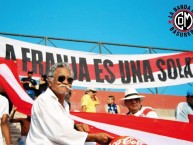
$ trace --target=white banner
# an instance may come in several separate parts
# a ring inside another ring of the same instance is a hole
[[[73,86],[80,86],[85,87],[92,86],[100,88],[125,88],[131,85],[136,88],[146,88],[168,86],[183,84],[193,82],[193,52],[175,53],[154,54],[116,55],[112,54],[108,55],[77,51],[66,49],[40,45],[11,39],[3,37],[0,37],[0,60],[5,59],[9,60],[12,59],[17,61],[18,72],[20,76],[25,76],[28,70],[33,70],[34,76],[38,77],[42,74],[46,73],[49,69],[52,64],[59,62],[66,62],[70,63],[75,74]]]

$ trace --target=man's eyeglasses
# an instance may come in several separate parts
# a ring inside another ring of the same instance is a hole
[[[73,80],[73,78],[69,77],[67,77],[62,75],[58,77],[58,81],[62,83],[66,78],[68,82],[70,84],[72,84]]]

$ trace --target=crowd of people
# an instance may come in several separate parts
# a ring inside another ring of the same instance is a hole
[[[10,115],[9,106],[12,107],[8,100],[5,96],[0,95],[0,117],[1,121],[0,136],[0,145],[3,145],[4,141],[7,145],[11,145],[11,136],[9,128],[9,123],[20,123],[21,127],[21,136],[18,141],[19,145],[35,145],[39,144],[46,145],[65,144],[69,144],[76,145],[74,144],[82,145],[86,142],[97,142],[100,144],[108,144],[114,137],[104,132],[98,133],[89,133],[89,127],[87,124],[75,123],[70,117],[70,97],[72,92],[73,76],[73,71],[67,63],[57,63],[51,67],[47,75],[45,74],[41,75],[39,82],[33,79],[33,71],[28,71],[28,76],[21,79],[22,84],[27,93],[34,101],[31,116],[27,116],[26,118],[15,118],[14,115],[17,110],[16,106],[12,108],[12,112]],[[142,104],[145,96],[139,95],[135,88],[129,87],[125,91],[124,97],[119,100],[119,104],[128,109],[128,113],[121,112],[120,106],[115,103],[116,96],[108,95],[107,102],[104,107],[104,112],[111,114],[124,114],[129,116],[133,116],[154,118],[158,118],[158,114],[156,112],[153,108],[149,106],[145,106]],[[88,87],[85,92],[81,99],[80,112],[97,112],[96,107],[101,103],[97,96],[97,90],[92,87]],[[187,91],[186,102],[179,103],[177,106],[175,115],[177,120],[180,121],[189,122],[188,117],[189,114],[193,114],[193,88]],[[6,94],[1,87],[0,88],[0,92]]]
[[[28,71],[27,77],[25,77],[21,78],[21,82],[23,86],[23,87],[26,91],[29,96],[30,96],[34,101],[37,96],[38,96],[47,89],[48,85],[47,80],[47,76],[46,74],[42,74],[39,80],[39,84],[38,81],[32,78],[33,76],[33,71]]]

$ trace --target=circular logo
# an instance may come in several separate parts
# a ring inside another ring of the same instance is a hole
[[[172,24],[172,27],[170,27],[170,31],[175,35],[181,37],[188,37],[192,35],[193,35],[193,9],[191,9],[191,6],[184,4],[180,5],[179,5],[175,7],[173,7],[173,11],[170,11],[168,17],[170,18],[168,22],[170,24]]]
[[[191,11],[187,10],[178,10],[174,15],[172,18],[172,21],[173,25],[178,31],[183,32],[187,32],[191,30],[193,26],[193,15]]]
[[[147,144],[138,139],[134,138],[135,137],[125,136],[120,136],[118,137],[117,137],[113,140],[111,141],[109,145],[147,145]]]

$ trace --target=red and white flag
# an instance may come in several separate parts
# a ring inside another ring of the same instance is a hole
[[[133,86],[135,88],[151,88],[169,86],[184,84],[193,82],[193,52],[171,53],[147,54],[101,54],[86,52],[72,50],[68,49],[51,47],[52,46],[45,46],[12,39],[3,37],[0,36],[0,58],[8,59],[12,59],[17,61],[18,68],[18,72],[20,76],[25,76],[28,70],[33,70],[34,74],[33,77],[40,77],[40,75],[48,72],[50,66],[58,62],[68,62],[71,66],[73,70],[74,74],[74,79],[73,86],[78,86],[85,87],[92,86],[98,88],[113,88],[120,89],[127,88],[128,84]]]
[[[160,119],[155,119],[139,117],[130,116],[122,115],[117,115],[102,113],[91,113],[71,112],[71,116],[75,121],[85,123],[89,125],[92,132],[106,132],[116,137],[121,136],[125,136],[128,138],[120,139],[112,145],[121,145],[120,140],[123,142],[134,142],[139,145],[141,141],[145,143],[143,144],[154,145],[193,145],[193,132],[192,134],[193,127],[193,123],[186,123],[175,121],[166,120]],[[8,95],[12,102],[18,109],[18,111],[23,113],[27,115],[31,115],[31,109],[33,101],[24,90],[22,87],[17,74],[16,64],[11,61],[4,61],[0,60],[0,84]],[[95,142],[91,144],[96,144]]]
[[[102,132],[104,131],[111,134],[115,137],[120,136],[126,136],[134,138],[139,140],[149,145],[192,145],[193,143],[193,136],[192,132],[193,128],[193,123],[186,123],[175,121],[159,119],[155,119],[149,118],[139,117],[123,115],[110,114],[102,113],[90,113],[72,112],[71,115],[74,120],[90,125],[91,131],[92,132]],[[122,144],[117,142],[116,145],[120,145]],[[137,145],[136,141],[135,144]]]
[[[17,73],[17,64],[12,61],[4,60],[0,60],[0,84],[9,97],[11,101],[14,105],[16,108],[17,106],[17,111],[18,111],[27,115],[30,115],[31,113],[31,109],[33,102],[33,101],[30,97],[25,91],[22,86],[20,82],[19,77]]]

